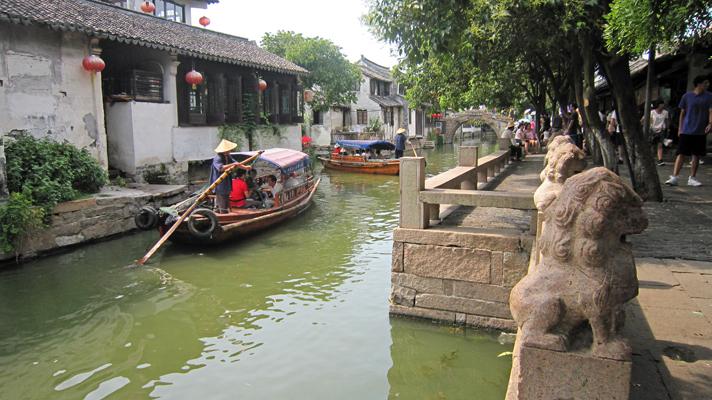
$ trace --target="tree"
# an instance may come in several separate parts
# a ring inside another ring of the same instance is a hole
[[[341,52],[340,48],[329,40],[317,37],[305,37],[301,34],[288,31],[279,31],[273,34],[267,33],[263,36],[261,44],[265,49],[309,70],[310,74],[303,78],[303,83],[307,88],[311,88],[315,92],[312,108],[316,110],[324,110],[333,105],[350,103],[356,100],[355,89],[361,80],[361,75],[357,66],[349,62]]]

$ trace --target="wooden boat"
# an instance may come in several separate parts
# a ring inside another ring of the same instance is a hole
[[[387,159],[373,158],[362,155],[348,155],[338,154],[339,149],[361,152],[371,154],[375,151],[379,151],[383,150],[390,151],[394,150],[395,146],[391,143],[387,141],[377,140],[340,140],[335,144],[338,146],[329,158],[323,157],[317,157],[325,168],[350,172],[390,175],[399,175],[400,161],[396,159]]]
[[[321,180],[309,175],[301,183],[284,189],[279,198],[279,203],[272,208],[231,208],[230,212],[225,214],[217,214],[208,207],[197,208],[173,234],[169,240],[182,243],[219,243],[238,238],[244,237],[255,232],[267,229],[297,216],[307,210]],[[299,170],[309,170],[309,156],[301,152],[288,149],[270,149],[262,153],[252,166],[259,171],[274,170],[282,174],[287,175]],[[168,230],[175,219],[175,215],[159,215],[158,231],[162,234]],[[233,153],[235,160],[246,159],[254,152]]]

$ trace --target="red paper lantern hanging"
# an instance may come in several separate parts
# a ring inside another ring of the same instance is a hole
[[[88,71],[93,72],[99,72],[103,71],[106,65],[104,61],[99,57],[95,55],[90,55],[83,58],[82,63],[83,68]]]
[[[309,89],[305,90],[304,91],[304,101],[307,103],[311,103],[314,97],[314,92],[311,90],[307,90]]]
[[[153,14],[156,8],[154,4],[152,2],[148,1],[144,1],[141,5],[140,7],[142,11],[146,13]]]
[[[194,70],[190,70],[185,76],[185,81],[192,86],[194,90],[198,84],[199,85],[203,82],[203,78],[202,74]]]
[[[267,82],[262,79],[259,79],[258,83],[258,87],[259,91],[263,92],[264,91],[267,89]]]
[[[203,26],[204,27],[208,26],[210,23],[211,22],[209,18],[205,16],[202,16],[199,20],[199,24]]]

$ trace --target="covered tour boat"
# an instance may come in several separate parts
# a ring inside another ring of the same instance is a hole
[[[381,154],[382,151],[392,152],[395,148],[394,144],[390,142],[382,140],[338,140],[334,150],[331,154],[330,158],[318,157],[325,168],[350,172],[391,175],[399,175],[400,163],[398,159],[384,158]]]
[[[309,207],[320,180],[312,176],[310,160],[307,154],[291,149],[274,148],[264,151],[252,164],[252,168],[257,171],[256,182],[264,181],[271,175],[281,178],[282,192],[272,198],[266,197],[259,201],[252,201],[253,205],[249,208],[230,208],[230,213],[218,214],[213,211],[212,198],[193,211],[183,224],[178,227],[170,238],[171,241],[189,243],[218,243],[250,234],[277,225],[302,213]],[[151,217],[151,210],[145,207],[136,218],[137,225],[144,229],[157,227],[162,236],[168,230],[182,212],[192,204],[191,198],[173,207],[164,207],[155,213],[155,217]],[[241,152],[231,154],[236,161],[244,160],[256,154],[256,152]]]

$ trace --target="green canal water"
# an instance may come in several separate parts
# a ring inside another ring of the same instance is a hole
[[[145,268],[128,267],[158,238],[154,231],[136,234],[76,249],[71,252],[0,270],[0,399],[145,399],[503,399],[512,358],[498,355],[511,349],[511,344],[500,344],[494,334],[388,316],[392,232],[398,221],[398,178],[317,171],[323,178],[311,210],[284,225],[232,245],[208,249],[167,246]],[[447,148],[425,151],[431,175],[455,165],[455,149]]]

